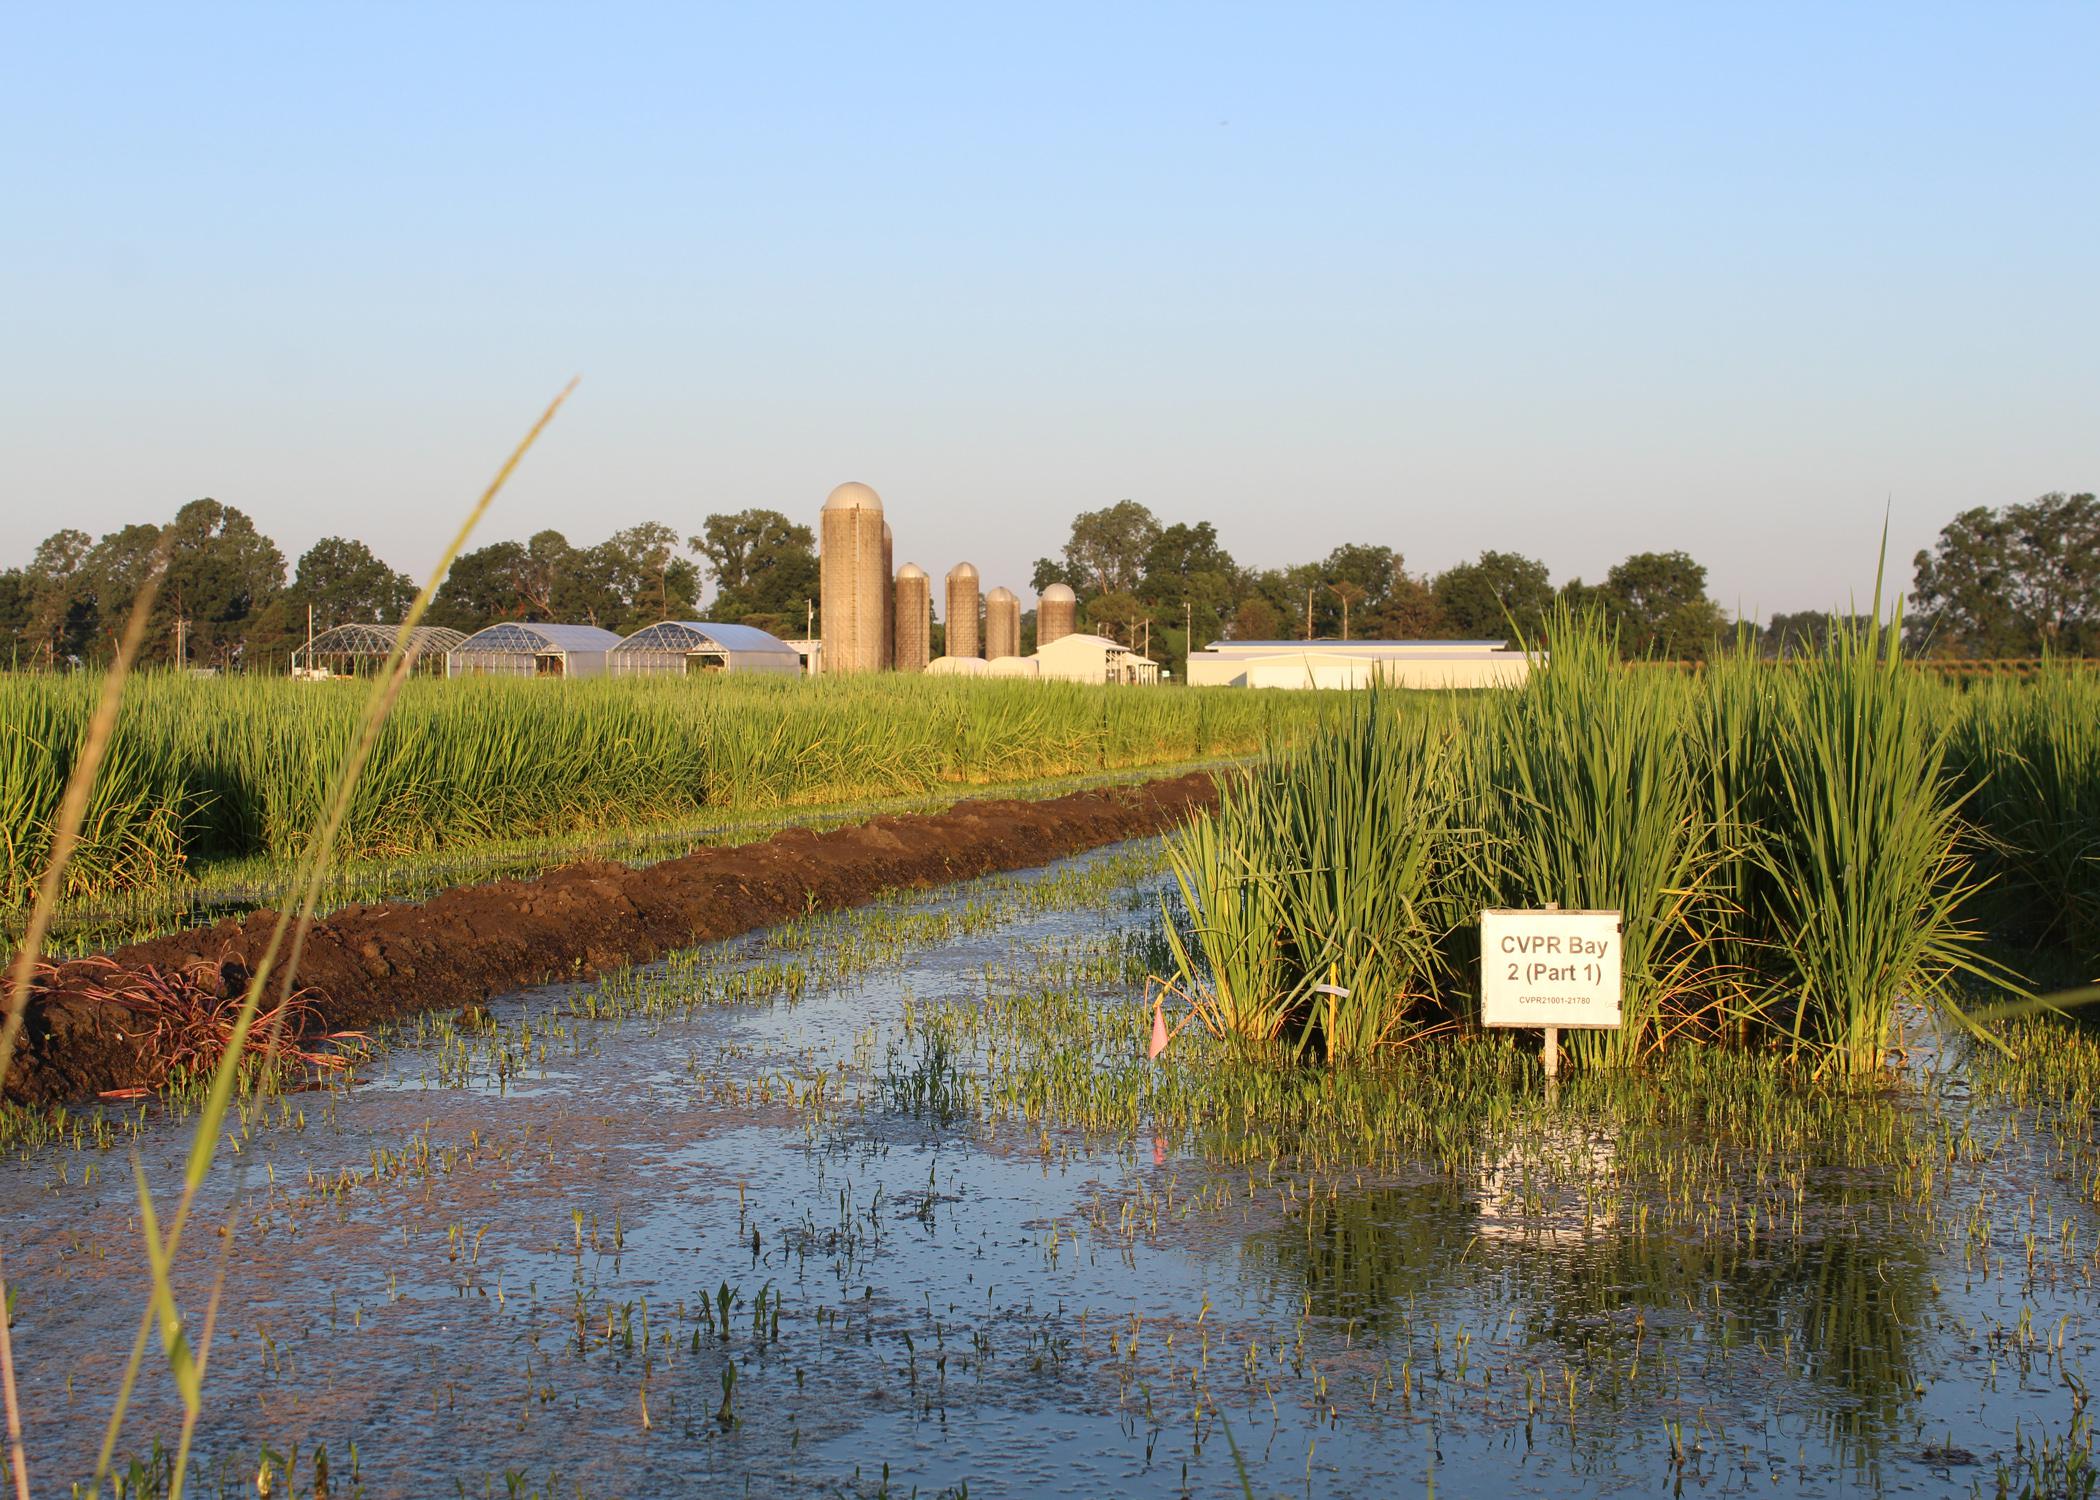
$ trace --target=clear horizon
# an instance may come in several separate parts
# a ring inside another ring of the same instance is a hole
[[[0,566],[66,524],[100,534],[207,494],[247,512],[288,554],[340,533],[420,576],[508,447],[572,372],[585,379],[476,542],[559,528],[580,545],[646,519],[694,532],[705,514],[763,504],[813,526],[826,491],[851,478],[878,489],[904,561],[938,575],[962,559],[1024,596],[1031,562],[1060,548],[1073,513],[1135,498],[1168,522],[1210,520],[1243,565],[1288,565],[1354,540],[1395,546],[1422,573],[1501,548],[1592,581],[1633,551],[1690,551],[1724,608],[1758,616],[1867,598],[1886,505],[1894,578],[1958,511],[2100,484],[2100,307],[2092,272],[2100,130],[2089,96],[2100,15],[2094,8],[1488,11],[1126,9],[727,12],[451,7],[442,10],[236,7],[18,11],[1,71],[8,138]]]

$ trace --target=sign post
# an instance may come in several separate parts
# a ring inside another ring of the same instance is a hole
[[[1622,970],[1621,914],[1615,911],[1563,911],[1551,904],[1540,910],[1490,909],[1481,914],[1481,983],[1482,1025],[1489,1027],[1539,1027],[1544,1030],[1543,1067],[1548,1080],[1557,1078],[1561,1029],[1617,1029],[1621,1024]]]

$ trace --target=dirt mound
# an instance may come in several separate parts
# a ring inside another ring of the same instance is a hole
[[[641,869],[600,862],[579,863],[528,881],[506,880],[449,890],[421,904],[348,906],[313,927],[296,982],[313,990],[321,1022],[331,1029],[357,1028],[420,1009],[459,1006],[538,984],[648,961],[676,948],[727,938],[820,908],[860,905],[889,889],[925,887],[1044,863],[1106,844],[1162,832],[1216,797],[1211,777],[1199,773],[1135,786],[1082,792],[1043,801],[967,800],[939,814],[890,816],[824,833],[789,828],[760,843],[698,851]],[[18,1102],[63,1102],[140,1084],[153,1074],[126,1010],[87,992],[112,988],[110,965],[83,961],[59,965],[51,982],[33,996],[5,1095]],[[237,993],[269,939],[276,914],[260,912],[125,948],[111,955],[118,970],[216,972],[222,992]]]

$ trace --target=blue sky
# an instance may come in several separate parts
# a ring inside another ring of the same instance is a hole
[[[1705,560],[1722,603],[1755,612],[1833,605],[1870,588],[1884,503],[1901,567],[1958,509],[2100,484],[2100,6],[988,7],[401,5],[11,7],[0,63],[0,562],[20,561],[57,524],[99,532],[207,493],[249,511],[293,555],[324,534],[360,535],[399,567],[423,570],[515,435],[573,372],[584,385],[490,519],[481,541],[558,525],[579,543],[647,518],[694,530],[707,512],[767,504],[808,520],[840,479],[876,485],[907,558],[939,574],[962,557],[1016,588],[1078,510],[1136,497],[1167,520],[1211,518],[1242,562],[1302,561],[1347,540],[1393,544],[1418,571],[1510,547],[1592,580],[1629,551],[1680,547]]]

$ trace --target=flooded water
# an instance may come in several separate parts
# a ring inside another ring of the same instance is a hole
[[[1713,1133],[1683,1133],[1670,1110],[1527,1094],[1482,1104],[1434,1153],[1281,1134],[1217,1104],[1232,1077],[1197,1067],[1194,1040],[1147,1064],[1142,983],[1159,906],[1146,851],[1128,849],[748,939],[604,983],[513,996],[464,1027],[429,1023],[392,1039],[352,1086],[257,1104],[201,1194],[176,1281],[193,1341],[219,1286],[196,1449],[203,1490],[302,1495],[1049,1494],[1451,1495],[1856,1494],[2080,1493],[2097,1226],[2061,1122],[1972,1100],[1957,1060],[1921,1048],[1906,1087],[1834,1110],[1827,1143],[1717,1110]],[[0,1167],[0,1212],[33,1479],[48,1494],[88,1477],[144,1308],[143,1242],[129,1150],[40,1146]],[[183,1409],[153,1341],[118,1451],[150,1476],[155,1442],[173,1450]],[[187,1126],[166,1120],[136,1135],[137,1157],[165,1215],[179,1190]]]

